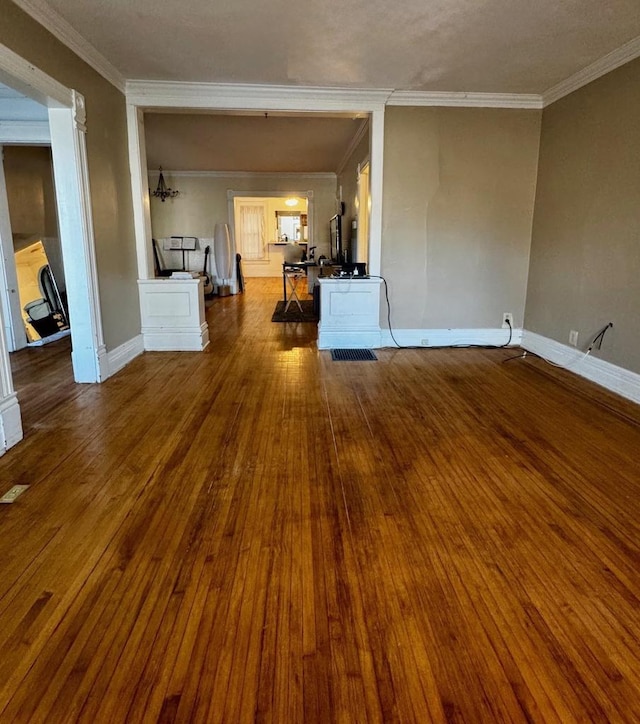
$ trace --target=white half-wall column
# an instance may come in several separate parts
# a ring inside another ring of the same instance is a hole
[[[371,111],[371,139],[370,186],[371,208],[369,235],[369,274],[373,276],[381,275],[382,231],[383,174],[384,140],[384,109]]]
[[[14,255],[14,249],[10,219],[3,160],[3,150],[0,145],[0,247],[2,251],[0,258],[0,297],[2,305],[5,334],[8,351],[13,352],[26,346],[27,342],[25,330],[22,317]]]
[[[23,433],[19,403],[13,386],[12,377],[5,333],[4,309],[0,309],[3,324],[0,324],[0,455],[23,439]]]
[[[49,113],[54,173],[58,203],[59,224],[67,287],[72,340],[72,362],[76,382],[100,382],[108,376],[108,365],[101,322],[87,158],[86,149],[85,105],[83,96],[72,90],[73,108],[50,108]]]
[[[145,138],[143,111],[134,105],[127,104],[127,120],[130,167],[132,186],[134,221],[139,279],[149,279],[154,278],[154,268],[152,256],[152,232],[151,225]]]

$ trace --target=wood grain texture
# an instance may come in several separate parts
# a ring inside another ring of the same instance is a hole
[[[640,408],[534,358],[508,361],[511,350],[379,350],[377,362],[334,362],[316,347],[315,325],[270,323],[282,280],[253,280],[244,295],[213,300],[207,311],[212,343],[205,353],[146,353],[101,386],[72,384],[67,341],[15,354],[13,364],[27,438],[0,459],[0,480],[5,489],[18,482],[32,486],[17,502],[0,508],[0,722],[287,722],[635,722],[640,720]]]

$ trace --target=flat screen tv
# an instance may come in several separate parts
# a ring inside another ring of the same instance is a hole
[[[330,223],[331,259],[338,264],[344,261],[343,254],[343,246],[341,222],[341,215],[336,215],[330,219]]]

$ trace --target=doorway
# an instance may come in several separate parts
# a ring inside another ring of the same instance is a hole
[[[230,224],[237,252],[242,256],[243,277],[247,278],[256,277],[281,277],[285,251],[290,243],[298,245],[305,258],[313,244],[313,238],[309,223],[313,216],[313,191],[293,191],[289,193],[275,192],[263,192],[249,193],[242,191],[228,191]]]
[[[83,95],[65,87],[5,46],[0,45],[0,82],[45,108],[47,118],[46,135],[51,145],[62,251],[65,262],[69,312],[74,324],[72,332],[72,365],[75,382],[98,382],[107,377],[107,361],[100,317],[86,149],[85,105]],[[0,297],[2,309],[2,327],[0,336],[0,451],[16,444],[23,437],[20,408],[13,383],[8,350],[7,322],[17,307],[21,325],[16,279],[11,277],[13,246],[5,188],[3,182],[0,197],[0,278],[6,291]],[[20,143],[14,128],[13,143]],[[33,136],[23,140],[33,143]],[[0,135],[0,144],[7,140]]]

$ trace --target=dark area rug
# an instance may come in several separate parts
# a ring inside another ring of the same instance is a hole
[[[286,305],[285,301],[278,301],[271,320],[273,322],[306,322],[317,323],[318,317],[315,313],[313,300],[301,300],[302,313],[295,302],[292,302],[286,314],[284,310]]]

